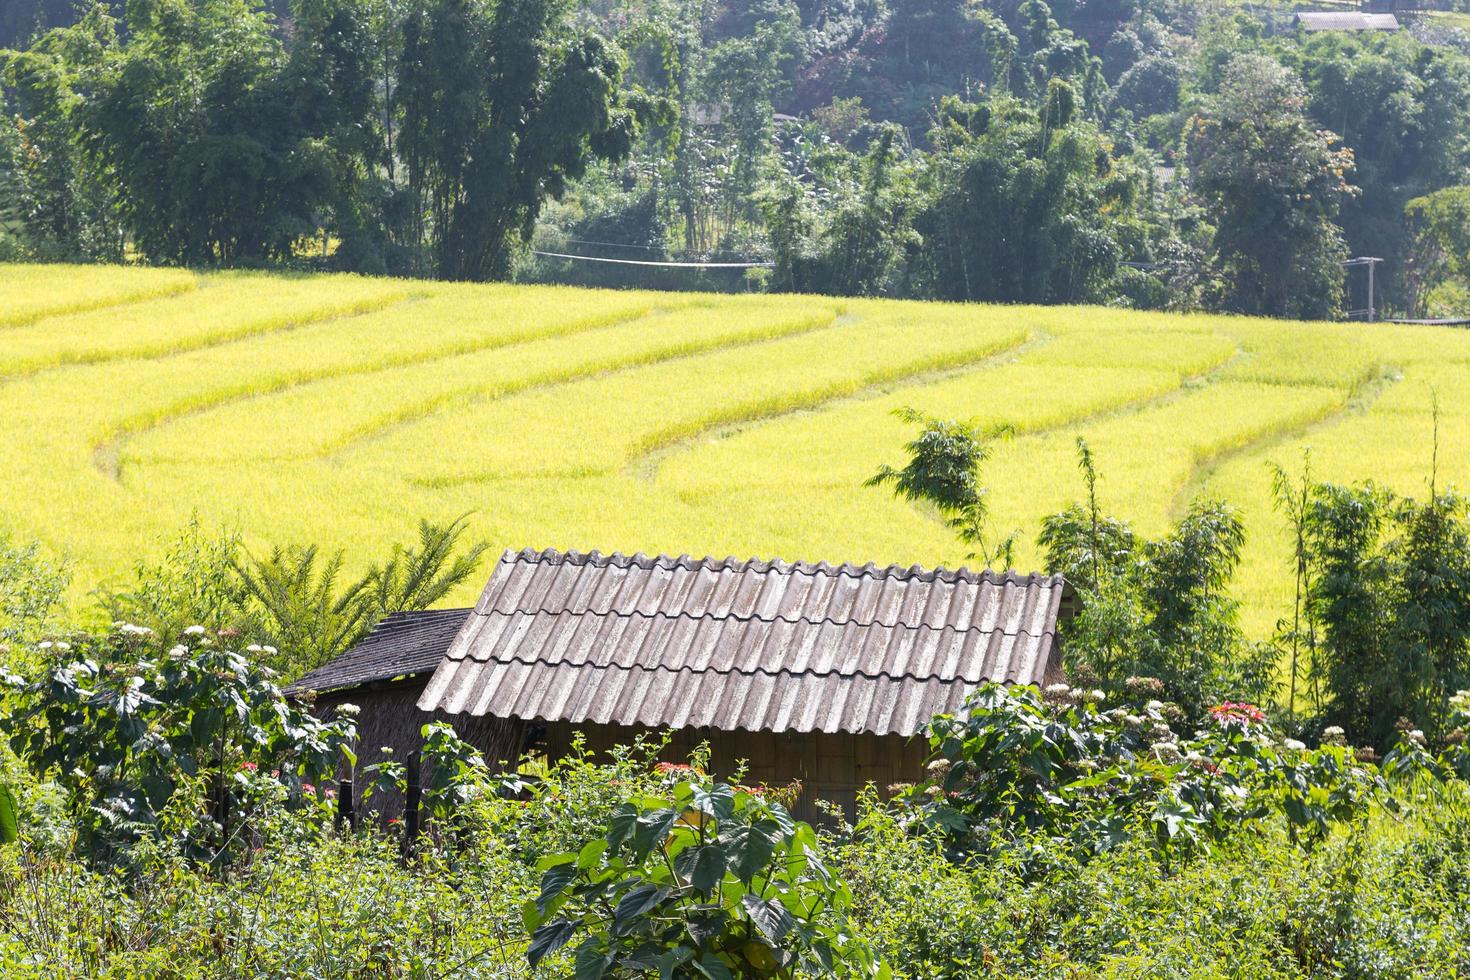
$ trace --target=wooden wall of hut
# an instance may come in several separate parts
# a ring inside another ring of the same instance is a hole
[[[919,780],[928,748],[924,739],[866,734],[723,731],[707,728],[675,729],[658,759],[683,765],[702,742],[710,743],[712,776],[732,780],[743,769],[744,784],[783,787],[799,780],[803,788],[792,813],[800,819],[819,822],[828,819],[817,801],[836,805],[851,817],[859,793],[870,783],[886,796],[889,786]],[[534,722],[423,712],[416,705],[427,679],[418,678],[320,695],[315,710],[328,717],[344,702],[358,706],[358,772],[384,759],[383,747],[392,749],[392,758],[406,764],[412,753],[422,747],[422,726],[434,719],[451,722],[460,736],[480,750],[491,767],[499,769],[516,761],[525,750],[543,753],[550,760],[562,759],[571,749],[576,732],[583,733],[585,747],[602,760],[612,749],[653,733],[651,729],[628,726]],[[391,793],[358,806],[359,813],[374,813],[379,820],[400,817],[404,806],[401,794]],[[360,801],[364,779],[359,776],[356,792]],[[535,744],[527,745],[527,734],[535,736]]]
[[[724,731],[705,727],[671,731],[670,740],[659,756],[661,762],[688,763],[691,754],[703,741],[709,743],[711,774],[720,779],[732,779],[743,767],[743,784],[781,787],[800,780],[803,789],[792,812],[798,819],[820,822],[827,819],[818,800],[837,805],[851,818],[858,794],[870,783],[885,797],[890,786],[919,780],[928,751],[926,739],[868,734]],[[586,749],[600,755],[652,732],[638,727],[557,722],[544,724],[544,750],[551,759],[563,757],[571,748],[576,733],[582,733]]]

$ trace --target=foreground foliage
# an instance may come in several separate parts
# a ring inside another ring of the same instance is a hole
[[[543,857],[537,866],[544,869],[540,892],[524,913],[532,933],[528,956],[532,967],[564,945],[575,942],[577,976],[642,976],[723,978],[781,976],[889,976],[846,925],[852,896],[826,867],[811,826],[793,821],[786,808],[749,790],[697,777],[677,780],[662,795],[635,797],[615,810],[604,837],[591,840],[578,852]]]

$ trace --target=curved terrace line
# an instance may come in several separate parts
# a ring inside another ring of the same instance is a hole
[[[94,459],[100,469],[118,479],[116,470],[125,443],[147,432],[164,428],[179,421],[232,405],[273,396],[330,380],[391,371],[497,349],[503,349],[605,328],[629,324],[666,311],[662,308],[642,307],[623,314],[581,317],[540,333],[489,337],[369,361],[318,370],[303,369],[195,395],[148,413],[121,420],[106,427],[94,439]],[[312,458],[310,454],[303,454],[280,458],[295,459]]]
[[[916,376],[896,384],[879,385],[815,406],[798,406],[775,415],[718,425],[649,453],[641,460],[629,465],[624,472],[637,468],[637,475],[653,480],[664,461],[677,453],[692,450],[695,446],[745,429],[753,422],[761,424],[804,413],[823,413],[849,403],[871,400],[882,395],[961,376],[984,373],[1007,363],[1024,363],[1026,354],[1061,339],[1038,329],[1036,335],[1011,350],[998,352],[988,364],[984,361],[938,370],[930,376]],[[1120,416],[1180,397],[1190,383],[1219,375],[1243,357],[1244,353],[1237,344],[1235,353],[1204,370],[1195,373],[1177,372],[1179,383],[1164,392],[1112,404],[1055,422],[1018,430],[1018,437],[1027,438],[1065,429],[1070,426],[1112,416]],[[1201,336],[1226,337],[1222,334],[1201,332]]]
[[[910,375],[883,371],[894,376],[877,378],[854,389],[823,399],[790,404],[768,412],[748,414],[726,419],[718,416],[706,416],[704,421],[713,421],[686,432],[686,426],[672,427],[664,431],[670,438],[657,431],[642,439],[622,469],[623,474],[653,481],[666,460],[699,444],[744,430],[754,424],[763,424],[799,414],[827,412],[841,405],[871,400],[893,392],[974,373],[981,373],[1015,361],[1031,350],[1052,343],[1054,336],[1038,329],[1022,336],[1018,342],[992,350],[976,359],[924,367]]]
[[[0,330],[20,328],[33,325],[44,320],[129,306],[148,301],[173,298],[199,289],[198,277],[194,276],[186,281],[172,284],[168,287],[134,291],[71,304],[62,305],[12,317],[0,316]]]
[[[1008,347],[1004,341],[981,348],[936,355],[900,367],[867,373],[857,378],[832,382],[803,392],[779,394],[753,402],[747,402],[721,413],[704,417],[644,436],[631,446],[629,459],[618,467],[593,467],[588,475],[610,475],[636,467],[640,460],[673,443],[696,439],[714,428],[740,425],[827,404],[839,399],[854,397],[857,393],[886,386],[904,378],[952,373],[958,368],[1002,356],[1025,345],[1029,337],[1023,335]],[[411,485],[434,489],[519,479],[541,478],[546,474],[484,470],[450,475],[406,478]]]
[[[55,356],[33,359],[8,368],[0,365],[0,382],[31,378],[50,372],[85,366],[143,360],[165,361],[174,357],[336,320],[351,319],[384,311],[402,303],[429,295],[405,290],[328,306],[303,314],[252,322],[239,326],[182,340],[114,350],[90,350],[64,351]]]
[[[1383,394],[1401,380],[1391,365],[1380,363],[1359,378],[1347,392],[1341,402],[1310,418],[1262,433],[1240,444],[1209,454],[1202,454],[1192,462],[1190,473],[1172,498],[1167,513],[1176,521],[1191,501],[1217,472],[1230,462],[1300,438],[1308,434],[1340,424],[1352,416],[1365,415]]]
[[[614,375],[648,366],[659,365],[745,347],[754,347],[795,336],[819,332],[852,322],[852,318],[840,304],[830,316],[801,318],[742,333],[685,341],[626,356],[610,358],[570,368],[553,370],[515,380],[468,386],[440,394],[355,427],[312,458],[334,458],[355,450],[362,443],[384,438],[389,431],[417,423],[452,408],[495,401],[533,391],[539,391],[586,380]],[[408,478],[426,486],[452,485],[456,478]],[[458,482],[482,482],[476,478]],[[504,474],[495,474],[496,479],[506,478]]]

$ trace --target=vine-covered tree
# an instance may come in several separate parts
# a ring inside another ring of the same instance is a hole
[[[253,0],[134,0],[128,7],[127,43],[112,45],[99,60],[91,79],[93,92],[80,111],[83,141],[119,184],[122,215],[134,241],[151,259],[189,264],[250,263],[291,257],[295,244],[329,224],[333,203],[340,205],[352,168],[342,161],[362,149],[343,136],[372,126],[369,68],[363,53],[365,8],[361,0],[301,0],[295,43],[289,55],[275,30],[275,21]]]

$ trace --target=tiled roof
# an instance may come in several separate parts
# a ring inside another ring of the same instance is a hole
[[[1400,26],[1394,14],[1390,13],[1367,13],[1347,11],[1339,12],[1313,12],[1303,11],[1296,14],[1297,23],[1306,31],[1365,31],[1378,30],[1397,31]]]
[[[392,613],[380,622],[362,642],[331,662],[310,672],[291,685],[291,690],[327,691],[353,687],[397,677],[430,673],[438,666],[455,635],[464,624],[471,610],[455,609]]]
[[[526,551],[505,552],[470,619],[451,645],[418,704],[427,710],[553,721],[779,731],[914,733],[936,712],[955,710],[984,679],[1039,684],[1059,671],[1055,631],[1066,588],[1061,578],[957,570],[657,557]]]

